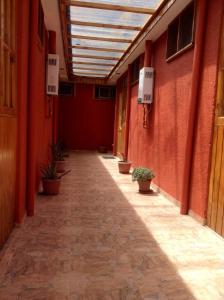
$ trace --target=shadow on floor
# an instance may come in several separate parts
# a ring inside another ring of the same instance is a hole
[[[37,212],[35,217],[27,219],[24,225],[13,234],[7,246],[0,267],[0,271],[5,266],[5,272],[0,277],[0,300],[7,300],[46,300],[62,300],[66,299],[79,300],[168,300],[191,300],[195,299],[175,269],[135,210],[121,191],[107,170],[96,155],[87,153],[77,153],[71,155],[69,159],[69,167],[72,171],[63,181],[61,194],[56,197],[49,197],[39,196],[37,202]],[[140,203],[144,209],[151,209],[147,205]],[[142,197],[149,197],[147,194]]]

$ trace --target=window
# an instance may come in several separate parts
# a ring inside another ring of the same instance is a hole
[[[131,81],[133,83],[139,80],[140,63],[140,57],[139,57],[133,62],[132,66],[132,70]]]
[[[38,35],[42,45],[43,45],[44,39],[44,14],[43,9],[41,3],[41,1],[39,1],[38,16]]]
[[[96,86],[95,89],[95,98],[98,99],[108,99],[112,100],[115,99],[116,92],[116,88],[113,86]]]
[[[187,48],[193,43],[194,20],[194,2],[191,3],[191,4],[187,6],[181,14],[170,24],[168,28],[167,49],[166,58],[168,59]]]
[[[70,82],[60,82],[59,87],[59,95],[62,96],[70,96],[70,97],[74,96],[74,84]]]

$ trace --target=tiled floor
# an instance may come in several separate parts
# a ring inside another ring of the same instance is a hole
[[[179,215],[178,208],[160,195],[141,195],[137,193],[137,184],[131,181],[130,175],[122,175],[118,173],[116,160],[107,160],[95,154],[87,153],[75,153],[70,156],[69,162],[72,172],[64,178],[61,193],[58,197],[37,197],[37,212],[35,218],[28,218],[22,227],[15,230],[1,255],[0,270],[0,300],[110,300],[190,300],[219,300],[224,299],[224,240],[207,228],[200,225],[190,217]]]

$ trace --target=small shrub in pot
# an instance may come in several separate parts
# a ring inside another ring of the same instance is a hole
[[[62,146],[60,142],[54,144],[52,144],[51,148],[52,152],[52,156],[54,161],[55,161],[56,165],[56,169],[58,173],[63,173],[65,171],[65,167],[66,163],[65,158],[67,156],[65,152],[63,150]]]
[[[155,176],[153,171],[150,169],[143,167],[136,167],[133,171],[132,175],[132,179],[133,181],[137,181],[139,186],[139,192],[149,192],[150,188],[150,185],[152,180]]]
[[[51,162],[51,163],[41,169],[42,176],[43,190],[44,194],[49,195],[55,195],[59,194],[60,185],[61,179],[57,174],[56,165],[54,161]]]

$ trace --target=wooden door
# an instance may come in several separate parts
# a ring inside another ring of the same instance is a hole
[[[220,235],[224,236],[224,25],[223,27],[221,41],[219,68],[217,91],[217,100],[215,117],[214,132],[213,142],[212,161],[211,174],[210,179],[208,207],[207,223],[209,227],[216,231]]]
[[[119,105],[118,124],[117,145],[117,155],[120,156],[121,156],[122,153],[124,153],[124,138],[125,128],[126,114],[126,110],[127,92],[127,81],[125,78],[123,82],[122,81],[122,86],[121,90],[119,94]]]
[[[16,72],[15,65],[15,0],[0,0],[0,247],[3,245],[10,233],[14,225],[15,209],[15,183],[16,161],[16,140],[17,134],[16,103],[15,99],[16,89],[16,80],[15,76]]]

